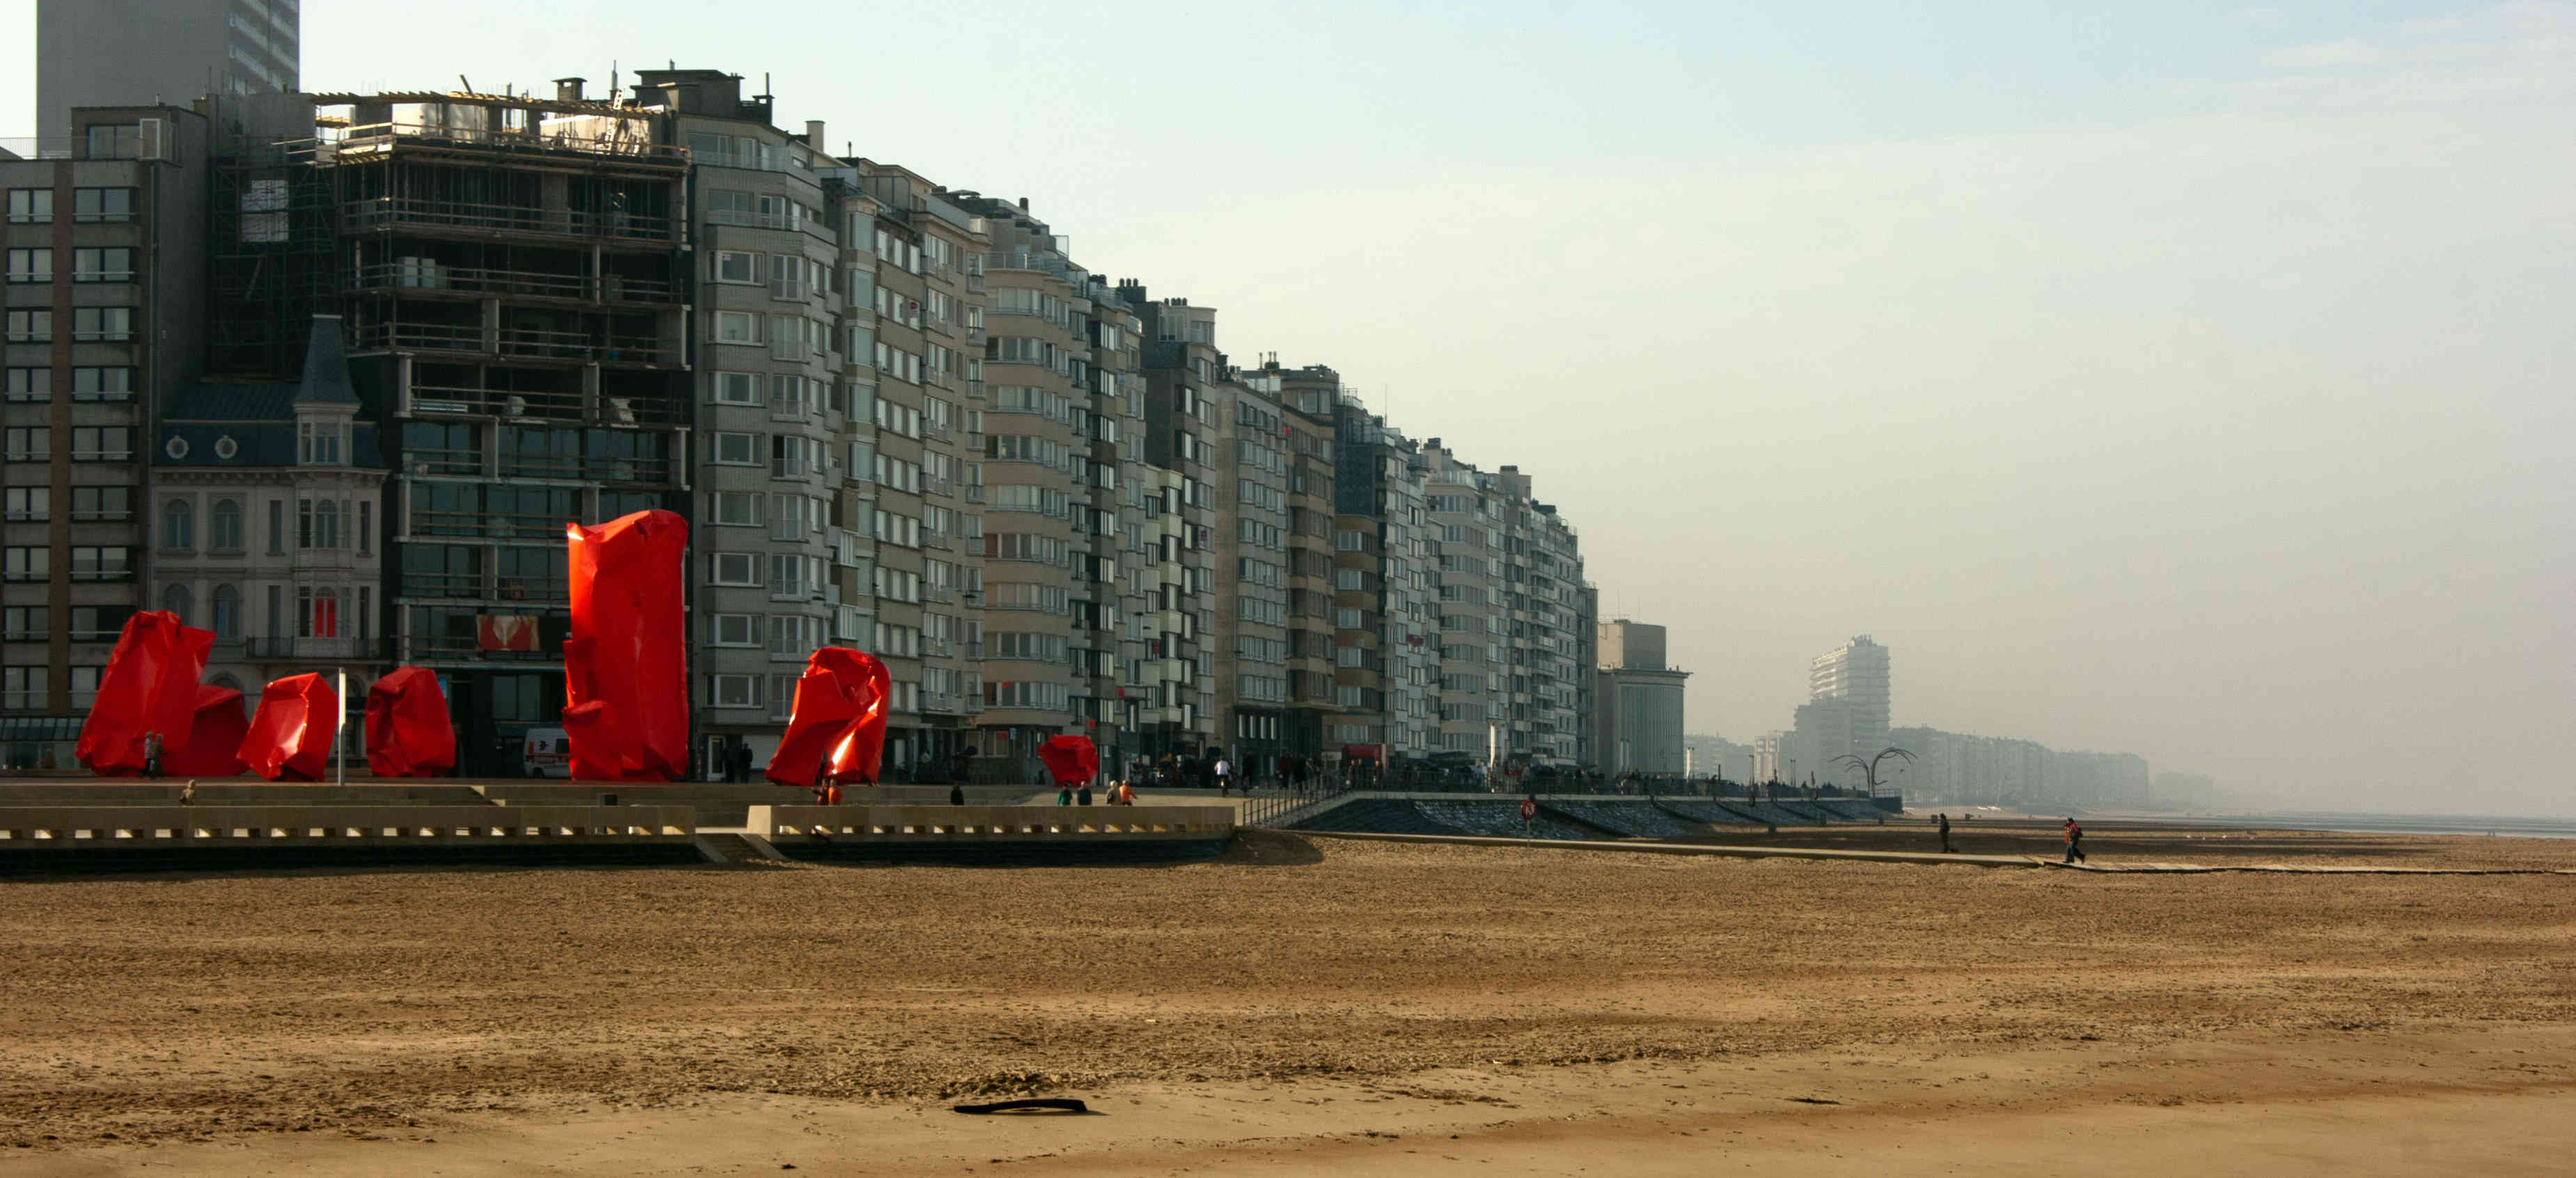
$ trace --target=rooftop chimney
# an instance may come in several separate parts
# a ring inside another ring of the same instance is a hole
[[[1025,212],[1029,209],[1029,198],[1023,196],[1018,199],[1018,207]]]
[[[557,90],[557,101],[573,102],[584,101],[584,88],[587,80],[578,76],[554,79]]]
[[[806,125],[807,144],[818,151],[827,151],[825,130],[827,126],[823,120],[807,120]]]

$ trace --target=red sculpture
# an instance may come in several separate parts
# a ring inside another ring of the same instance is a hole
[[[435,777],[455,768],[456,740],[448,704],[435,673],[415,665],[397,668],[376,681],[369,690],[365,708],[365,745],[370,771],[379,777]]]
[[[185,626],[174,612],[143,611],[129,617],[101,675],[93,703],[75,746],[75,758],[101,776],[134,776],[144,771],[146,734],[159,733],[164,764],[188,744],[198,701],[198,682],[215,636],[212,631]]]
[[[232,777],[247,772],[239,752],[250,723],[241,703],[242,693],[235,689],[206,684],[198,686],[192,727],[185,746],[175,754],[164,754],[168,774],[189,777]]]
[[[826,647],[814,651],[798,684],[787,729],[765,772],[766,779],[783,785],[814,787],[826,773],[836,783],[875,783],[880,770],[890,695],[890,675],[884,665],[872,655],[846,648]]]
[[[1097,747],[1089,737],[1077,735],[1058,735],[1049,738],[1039,749],[1039,756],[1048,769],[1052,780],[1061,786],[1078,787],[1092,780],[1098,769]]]
[[[268,780],[316,781],[326,774],[341,715],[339,695],[320,674],[307,673],[274,680],[267,685],[240,749],[240,757],[253,772]]]
[[[581,780],[668,781],[684,775],[688,761],[690,731],[682,579],[687,539],[686,521],[670,511],[648,509],[596,527],[568,526],[571,629],[564,647],[567,703],[561,718],[571,747],[571,777]]]

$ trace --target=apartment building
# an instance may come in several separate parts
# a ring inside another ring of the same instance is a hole
[[[1212,392],[1224,376],[1224,356],[1217,350],[1213,309],[1193,307],[1184,299],[1153,300],[1144,284],[1124,279],[1115,290],[1137,316],[1144,339],[1142,365],[1145,388],[1141,529],[1145,549],[1131,575],[1148,608],[1128,623],[1146,648],[1141,664],[1129,669],[1126,688],[1144,756],[1192,756],[1228,747],[1217,695],[1216,608],[1224,599],[1216,588],[1214,562],[1220,497],[1216,492],[1215,421],[1223,407]],[[1263,610],[1260,605],[1245,606],[1239,597],[1229,608]]]
[[[1089,325],[1093,359],[1089,422],[1090,470],[1087,503],[1077,504],[1095,550],[1083,569],[1086,580],[1075,602],[1077,656],[1088,661],[1077,665],[1077,699],[1087,691],[1090,702],[1084,721],[1100,744],[1104,765],[1121,766],[1143,751],[1141,737],[1128,717],[1127,694],[1143,686],[1129,674],[1148,658],[1147,638],[1136,621],[1149,612],[1149,601],[1135,574],[1146,553],[1141,524],[1145,393],[1143,321],[1105,277],[1093,273],[1088,285]]]
[[[1209,650],[1214,666],[1213,686],[1221,744],[1250,772],[1267,775],[1290,749],[1289,482],[1292,462],[1277,373],[1250,370],[1219,381],[1212,406],[1213,480],[1218,509],[1213,578],[1215,600],[1229,605],[1216,611]],[[1194,313],[1212,315],[1211,308],[1192,307]]]
[[[379,525],[388,476],[376,422],[365,418],[351,381],[338,315],[313,317],[303,378],[294,384],[206,383],[180,389],[166,406],[153,439],[151,601],[215,635],[206,681],[241,691],[252,708],[267,682],[298,673],[347,671],[353,698],[393,665],[380,611],[385,535]]]
[[[233,288],[241,271],[321,250],[336,257],[337,292],[324,300],[343,309],[352,383],[363,412],[377,422],[389,470],[381,570],[393,662],[437,669],[458,722],[460,774],[517,775],[525,733],[557,722],[564,697],[559,647],[570,626],[564,525],[658,508],[689,512],[688,151],[670,140],[668,111],[590,101],[570,79],[552,97],[414,93],[311,95],[314,138],[240,147],[228,167],[245,202],[215,209],[218,279]],[[311,217],[296,194],[311,189],[327,203]]]
[[[1611,776],[1633,772],[1653,777],[1678,777],[1686,771],[1684,720],[1687,673],[1668,664],[1665,627],[1622,619],[1599,624],[1593,747],[1601,751],[1600,768]]]
[[[839,424],[828,403],[841,371],[835,287],[841,264],[840,219],[825,210],[825,173],[838,163],[822,151],[819,124],[795,135],[773,126],[770,97],[743,94],[741,77],[716,70],[639,70],[628,109],[659,112],[667,142],[685,151],[690,166],[686,207],[691,299],[688,485],[691,489],[692,698],[703,768],[721,770],[735,749],[748,749],[753,766],[765,764],[782,736],[806,657],[840,629],[831,508],[843,477]],[[572,98],[579,79],[557,84]]]
[[[74,108],[136,102],[185,103],[202,94],[230,95],[293,91],[299,87],[300,0],[42,0],[36,6],[34,58],[39,125],[48,129],[65,126]]]
[[[1345,390],[1336,412],[1334,599],[1336,691],[1360,688],[1363,708],[1343,713],[1337,742],[1378,744],[1389,754],[1420,758],[1438,749],[1438,619],[1428,535],[1424,468],[1415,445]]]
[[[1874,642],[1870,636],[1864,634],[1810,661],[1811,701],[1846,700],[1851,711],[1846,745],[1832,749],[1828,756],[1853,755],[1866,759],[1888,746],[1892,702],[1889,648]],[[1858,784],[1858,778],[1846,781],[1835,775],[1836,784]]]
[[[1533,499],[1531,479],[1512,465],[1489,474],[1461,461],[1435,438],[1425,442],[1430,526],[1438,531],[1442,738],[1446,749],[1476,753],[1491,749],[1506,763],[1567,766],[1592,762],[1590,668],[1586,663],[1596,599],[1587,591],[1576,534],[1551,505]]]
[[[0,631],[0,756],[14,767],[70,767],[73,741],[125,619],[148,602],[147,455],[160,407],[196,375],[205,288],[204,200],[209,132],[206,118],[191,109],[151,106],[80,108],[69,113],[66,137],[44,141],[30,159],[0,153],[0,258],[5,258],[5,285],[0,285],[0,375],[5,375],[5,454],[0,454],[0,547],[5,629]]]
[[[1334,479],[1338,403],[1342,393],[1340,375],[1325,365],[1280,368],[1275,360],[1265,364],[1263,372],[1279,379],[1283,424],[1282,441],[1289,453],[1288,500],[1290,751],[1321,763],[1329,750],[1336,758],[1346,742],[1336,737],[1365,729],[1378,706],[1363,681],[1369,662],[1364,647],[1337,648]],[[1354,602],[1375,591],[1375,577],[1357,571],[1347,577]],[[1340,680],[1345,671],[1364,672],[1347,684]]]

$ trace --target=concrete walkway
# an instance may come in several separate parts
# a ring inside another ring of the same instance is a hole
[[[1285,829],[1279,832],[1321,838],[1390,842],[1429,843],[1658,854],[1883,862],[1923,865],[1962,865],[1993,868],[2055,869],[2097,874],[2208,874],[2234,872],[2331,875],[2576,875],[2576,870],[2528,868],[2429,868],[2266,864],[2262,865],[2208,865],[2169,863],[2065,864],[2055,859],[2024,855],[1977,855],[1912,852],[1759,847],[1639,841],[1614,842],[1472,836],[1313,831]]]
[[[2029,856],[1945,854],[1934,852],[1912,852],[1785,848],[1637,841],[1597,841],[1507,838],[1480,836],[1334,832],[1285,829],[1282,833],[1321,838],[1392,842],[1429,843],[1681,855],[1705,855],[1746,858],[1779,858],[1884,862],[1929,865],[1963,865],[1985,867],[2035,868],[2052,865]]]

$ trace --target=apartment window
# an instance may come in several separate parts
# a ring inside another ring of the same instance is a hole
[[[710,553],[710,582],[715,585],[724,586],[753,587],[759,584],[758,559],[753,553]]]
[[[13,641],[40,640],[50,636],[49,608],[45,606],[11,606],[0,612],[5,621],[0,621],[0,638]]]
[[[133,489],[126,487],[100,487],[79,486],[72,488],[72,508],[74,521],[122,521],[132,517],[131,499]]]
[[[133,395],[136,369],[128,366],[82,366],[73,368],[73,401],[128,401]]]
[[[106,461],[129,461],[133,456],[133,442],[134,430],[130,427],[74,427],[71,458],[77,462]]]
[[[299,462],[308,465],[341,465],[346,426],[343,422],[307,419],[298,422]]]
[[[710,641],[712,645],[730,647],[753,647],[758,645],[757,636],[758,615],[744,614],[715,614],[710,617],[711,628]]]
[[[714,282],[756,285],[762,283],[762,255],[753,252],[716,251],[715,258]]]
[[[772,554],[770,559],[771,595],[772,599],[801,598],[805,596],[807,558],[793,554]]]
[[[47,668],[39,666],[10,666],[0,669],[0,706],[13,710],[33,710],[49,707]]]
[[[746,433],[712,433],[710,461],[717,464],[755,466],[762,465],[761,435]]]
[[[229,641],[240,636],[240,592],[236,586],[225,584],[216,587],[211,598],[212,627],[218,639]]]
[[[763,495],[757,492],[720,492],[710,492],[710,522],[722,526],[759,526],[762,522]]]
[[[49,283],[53,280],[54,266],[54,251],[50,248],[14,248],[6,251],[6,279],[10,284]]]
[[[162,546],[167,551],[186,552],[194,549],[194,522],[195,516],[193,504],[184,499],[171,499],[165,503],[161,520]]]
[[[9,461],[42,461],[50,458],[51,427],[8,427],[5,432],[5,455]]]
[[[118,546],[74,546],[71,550],[71,574],[74,581],[121,581],[130,579],[132,571],[130,549]]]
[[[713,398],[717,403],[758,406],[764,402],[761,393],[761,378],[756,374],[733,372],[719,372],[715,374]]]
[[[128,282],[134,278],[135,249],[126,247],[80,248],[74,250],[74,281],[79,282]]]
[[[1359,531],[1338,531],[1335,538],[1337,551],[1364,552],[1367,548],[1368,533]]]
[[[84,341],[126,341],[132,338],[133,307],[81,307],[74,309],[74,339]]]
[[[335,591],[327,587],[299,586],[297,596],[298,637],[315,638],[339,637],[338,614],[339,601]]]
[[[341,508],[337,500],[299,498],[298,547],[304,549],[336,550],[342,547]]]
[[[50,549],[42,546],[6,547],[4,556],[0,556],[0,573],[9,581],[44,581],[50,576]]]
[[[27,343],[50,342],[53,334],[53,314],[51,310],[24,309],[7,311],[5,322],[7,342]]]
[[[50,189],[11,189],[7,194],[7,222],[14,224],[49,224],[54,218],[54,191]]]
[[[711,676],[710,700],[711,706],[725,708],[758,708],[761,704],[761,680],[760,676],[741,674],[718,674]]]
[[[75,221],[87,223],[128,222],[134,219],[137,189],[129,187],[75,189]]]
[[[372,553],[372,523],[373,519],[372,502],[361,500],[355,503],[352,510],[357,524],[357,551],[362,554]]]
[[[10,402],[41,402],[50,400],[52,392],[52,369],[48,367],[16,367],[7,369],[5,379],[6,399]]]
[[[238,499],[221,499],[214,504],[210,519],[209,551],[217,552],[237,552],[243,549],[243,507]]]
[[[721,343],[758,345],[763,339],[763,316],[747,312],[717,311],[713,313],[713,328],[715,341]],[[755,400],[747,403],[759,403]]]
[[[268,541],[267,552],[272,555],[282,554],[284,550],[285,533],[284,514],[284,501],[280,499],[272,499],[267,502],[268,528],[267,533]]]

